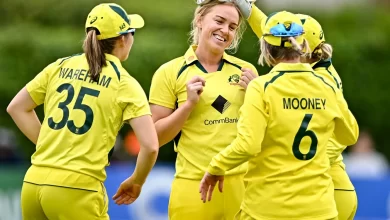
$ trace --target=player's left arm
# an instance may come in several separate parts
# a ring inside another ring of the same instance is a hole
[[[12,100],[8,106],[7,111],[10,115],[14,121],[17,126],[27,138],[35,144],[37,143],[38,138],[41,127],[41,123],[38,118],[34,109],[39,105],[43,104],[46,94],[47,87],[48,81],[48,72],[50,72],[52,67],[55,64],[53,63],[48,66],[42,71],[22,89],[18,93]]]
[[[334,132],[335,140],[339,142],[339,143],[343,145],[348,146],[355,144],[358,138],[359,134],[359,127],[357,122],[354,116],[348,107],[348,105],[341,91],[340,90],[336,90],[336,95],[340,112],[340,117],[336,118],[335,121],[335,127]]]
[[[232,169],[245,162],[253,156],[261,152],[261,145],[263,140],[269,117],[266,109],[266,105],[263,99],[264,92],[259,83],[260,80],[255,80],[250,83],[246,92],[244,103],[240,110],[240,118],[238,124],[238,133],[236,138],[229,146],[214,157],[213,158],[210,163],[207,170],[211,175],[224,175],[225,172]]]
[[[264,19],[267,19],[267,16],[253,3],[247,0],[234,0],[235,5],[236,4],[243,15],[245,19],[247,19],[248,22],[251,28],[256,35],[259,39],[263,36],[263,31],[261,25]]]

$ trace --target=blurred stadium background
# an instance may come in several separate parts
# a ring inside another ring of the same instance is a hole
[[[380,220],[390,219],[390,174],[388,169],[390,154],[389,138],[390,122],[388,115],[390,104],[390,25],[390,0],[345,0],[341,1],[287,0],[258,0],[256,4],[267,13],[284,9],[298,13],[307,13],[318,19],[324,28],[327,41],[334,46],[334,64],[344,83],[344,93],[350,107],[358,120],[361,130],[361,137],[356,145],[349,148],[345,154],[347,169],[356,187],[359,203],[356,220]],[[24,173],[30,164],[29,159],[35,147],[19,132],[5,110],[12,97],[30,80],[47,65],[58,58],[81,52],[81,46],[84,35],[84,23],[89,10],[102,1],[92,0],[74,1],[36,0],[32,1],[18,0],[8,1],[0,0],[1,27],[0,42],[0,173],[0,220],[20,220],[20,192]],[[114,1],[121,5],[130,13],[139,13],[145,18],[146,26],[135,34],[136,39],[129,59],[123,66],[141,83],[147,94],[154,71],[162,64],[176,57],[183,55],[188,46],[188,33],[195,6],[194,0],[126,0]],[[161,149],[158,163],[148,180],[138,201],[131,206],[116,206],[111,202],[109,210],[112,220],[159,220],[167,219],[167,207],[171,181],[173,177],[175,155],[171,144]],[[129,127],[124,127],[119,134],[111,166],[107,169],[108,177],[106,184],[109,196],[113,195],[119,183],[132,173],[134,163],[138,147]],[[255,64],[259,55],[257,39],[248,27],[237,56]],[[269,69],[257,66],[260,74],[266,73]],[[38,114],[42,119],[43,113],[42,108],[38,108]]]

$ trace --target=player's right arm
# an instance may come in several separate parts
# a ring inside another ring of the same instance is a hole
[[[175,94],[176,74],[173,74],[167,65],[164,65],[158,69],[153,77],[151,85],[149,102],[151,103],[151,108],[152,116],[156,129],[158,135],[159,145],[162,146],[174,139],[180,131],[199,100],[201,92],[202,93],[205,82],[203,78],[196,76],[187,82],[186,88],[187,88],[187,101],[175,110],[175,106],[177,101],[177,98]]]
[[[348,146],[352,145],[356,143],[359,135],[359,129],[358,124],[354,116],[349,109],[346,101],[343,96],[342,92],[340,90],[336,90],[336,94],[338,105],[341,115],[342,116],[335,118],[335,123],[334,136],[336,140],[337,141],[342,145]]]
[[[252,4],[246,0],[235,0],[235,4],[237,5],[244,16],[247,20],[251,28],[259,39],[264,35],[261,25],[264,19],[267,19],[267,17],[253,2]]]
[[[39,105],[43,104],[44,100],[45,100],[49,78],[49,74],[52,70],[55,63],[49,65],[24,87],[20,91],[13,99],[7,107],[7,111],[10,115],[18,127],[27,138],[35,144],[37,143],[38,138],[41,127],[41,123],[38,118],[34,109]]]
[[[119,98],[120,102],[126,104],[126,106],[123,111],[123,121],[127,122],[131,125],[140,144],[140,150],[133,176],[135,182],[142,185],[145,181],[149,173],[156,161],[159,149],[157,135],[151,116],[150,108],[144,91],[138,82],[134,78],[125,78],[121,84]]]

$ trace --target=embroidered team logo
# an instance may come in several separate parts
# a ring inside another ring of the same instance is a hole
[[[291,27],[291,23],[289,22],[287,22],[283,24],[286,30],[289,31]]]
[[[321,41],[324,37],[324,32],[321,30],[319,38],[320,38]]]
[[[90,24],[91,25],[97,20],[97,16],[95,16],[91,19]]]
[[[231,83],[238,83],[240,79],[240,76],[237,74],[233,74],[235,75],[231,75],[228,79],[228,82]]]

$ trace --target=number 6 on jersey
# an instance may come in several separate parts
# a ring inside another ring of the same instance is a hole
[[[298,131],[294,139],[292,150],[295,157],[300,160],[308,160],[312,159],[315,155],[317,150],[318,141],[317,137],[313,131],[309,130],[307,130],[308,125],[312,118],[313,114],[305,114],[304,118]],[[307,154],[303,154],[300,150],[300,144],[302,140],[305,136],[307,136],[311,138],[311,143],[309,151]]]

